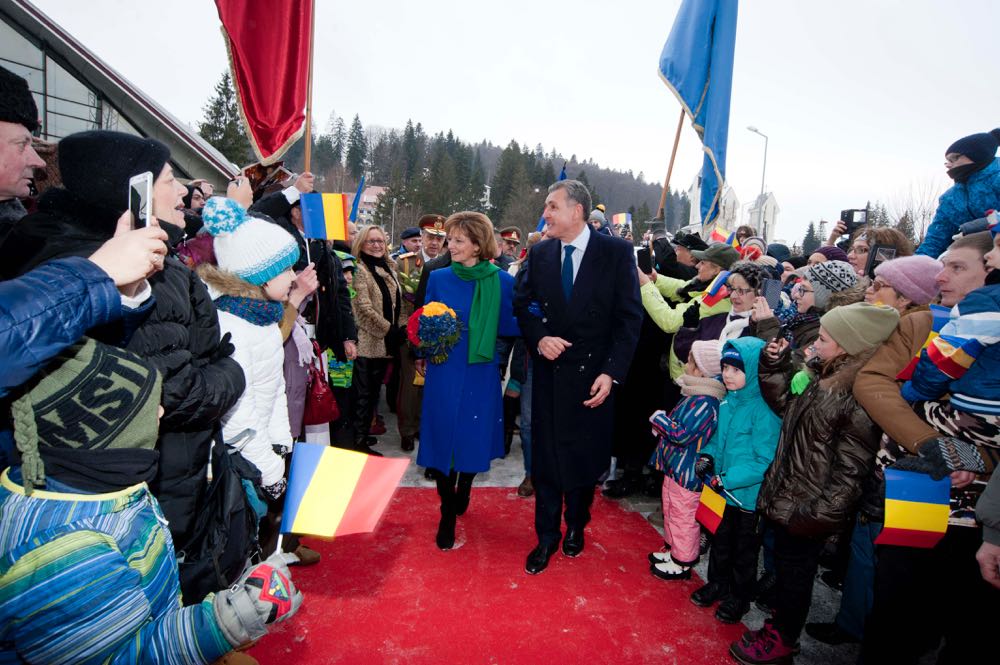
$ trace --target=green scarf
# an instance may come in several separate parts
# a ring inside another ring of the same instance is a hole
[[[451,268],[455,275],[464,281],[476,281],[469,319],[469,353],[468,360],[470,364],[491,362],[495,356],[501,294],[500,289],[499,267],[488,261],[481,261],[472,267],[468,267],[456,262],[451,263]]]

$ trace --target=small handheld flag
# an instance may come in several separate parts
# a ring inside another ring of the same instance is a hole
[[[347,195],[326,193],[310,193],[300,195],[303,221],[304,236],[308,239],[337,240],[347,240],[347,223],[350,216],[347,204]]]
[[[363,174],[353,201],[349,219],[350,222],[356,222],[359,205],[364,191],[366,176]]]
[[[713,229],[710,235],[710,241],[714,243],[724,243],[728,244],[728,237],[724,230],[717,224]]]
[[[726,499],[706,483],[703,486],[698,507],[696,511],[695,519],[711,533],[715,534],[721,522],[726,505]]]
[[[728,289],[726,285],[727,280],[731,273],[727,269],[720,272],[709,286],[704,295],[702,301],[705,305],[711,307],[719,303],[729,295]]]
[[[617,226],[618,225],[626,225],[631,226],[632,217],[630,213],[617,213],[612,216],[612,223]]]
[[[325,537],[333,537],[373,531],[385,510],[409,463],[408,458],[381,458],[320,444],[297,442],[294,447],[281,526],[281,533],[309,534]]]
[[[884,528],[874,542],[881,545],[895,545],[924,548],[932,548],[941,540],[947,528],[950,510],[949,502],[951,481],[947,477],[937,482],[926,474],[888,468],[885,472],[885,513]]]
[[[545,227],[545,223],[544,216],[540,216],[540,218],[536,228],[536,232],[542,232]],[[566,168],[566,163],[565,161],[557,180],[562,181],[567,179]]]

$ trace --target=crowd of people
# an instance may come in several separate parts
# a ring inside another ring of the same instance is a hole
[[[173,173],[168,149],[157,141],[111,131],[78,132],[40,151],[37,109],[25,81],[0,67],[0,469],[0,642],[22,662],[238,662],[244,649],[303,604],[288,566],[318,564],[321,556],[289,533],[278,541],[292,448],[310,426],[328,428],[331,445],[380,456],[384,404],[396,413],[400,444],[437,484],[441,514],[433,540],[442,551],[454,548],[457,519],[470,508],[474,478],[508,453],[518,432],[526,471],[516,494],[534,498],[537,545],[525,556],[525,573],[542,574],[556,555],[581,556],[596,488],[614,500],[644,490],[662,498],[664,547],[648,556],[653,585],[691,579],[693,567],[708,554],[708,578],[690,597],[723,623],[739,623],[754,602],[772,618],[731,645],[730,654],[741,663],[791,663],[802,631],[831,644],[860,642],[863,662],[914,662],[937,647],[939,663],[982,661],[1000,606],[1000,481],[989,479],[1000,458],[1000,230],[990,209],[1000,207],[999,130],[962,138],[945,152],[954,182],[919,248],[895,229],[837,226],[825,244],[806,257],[739,226],[734,244],[706,243],[698,234],[649,232],[642,241],[651,265],[638,268],[635,249],[575,179],[550,186],[539,232],[497,227],[482,212],[426,213],[396,241],[377,225],[350,225],[345,241],[306,239],[299,197],[315,189],[310,172],[276,183],[241,174],[219,193],[204,179],[182,184]],[[885,468],[950,479],[952,504],[945,537],[931,548],[875,544],[885,521]],[[406,335],[414,313],[432,302],[455,313],[462,332],[444,356],[427,359]],[[844,592],[836,621],[807,623],[814,579],[827,566]],[[136,228],[126,202],[130,176],[149,171],[154,176],[149,226]],[[726,499],[719,527],[710,535],[695,518],[705,485]],[[310,401],[331,390],[335,409],[317,420]]]

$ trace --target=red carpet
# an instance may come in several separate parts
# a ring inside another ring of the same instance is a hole
[[[375,534],[346,536],[332,543],[306,538],[307,543],[322,553],[324,559],[316,566],[293,569],[294,580],[306,595],[303,607],[293,619],[276,627],[250,653],[263,664],[314,665],[329,663],[525,663],[551,665],[570,663],[731,663],[727,645],[741,634],[745,627],[719,624],[708,610],[694,606],[687,596],[701,584],[697,577],[688,582],[664,582],[649,575],[646,555],[661,545],[659,534],[638,514],[623,511],[616,502],[596,497],[583,555],[572,560],[557,552],[544,572],[534,577],[523,572],[525,557],[535,543],[532,499],[518,499],[513,488],[474,488],[470,509],[459,521],[455,549],[443,553],[434,545],[439,503],[434,489],[399,489]]]

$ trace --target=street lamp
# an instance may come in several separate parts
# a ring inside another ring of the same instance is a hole
[[[769,137],[753,126],[748,126],[747,129],[752,132],[761,136],[765,139],[764,157],[763,161],[762,176],[762,180],[758,205],[759,212],[758,216],[759,220],[759,226],[763,227],[764,222],[763,217],[763,199],[765,183],[767,152]],[[762,237],[767,238],[766,229],[760,228]]]

